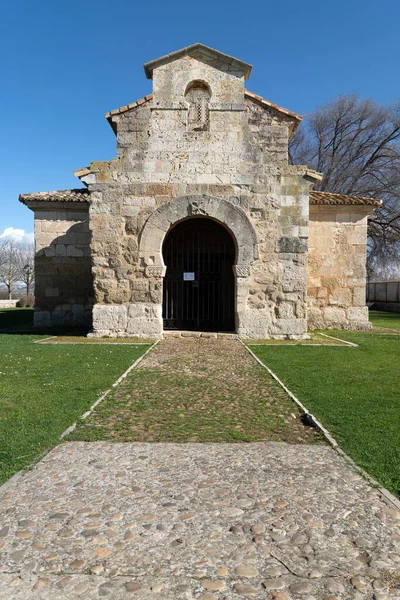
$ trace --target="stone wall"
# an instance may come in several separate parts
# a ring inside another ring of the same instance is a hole
[[[90,255],[90,233],[88,223],[88,204],[58,203],[29,205],[35,212],[35,305],[34,326],[67,325],[90,326],[93,301],[93,286]]]
[[[368,320],[368,309],[366,305],[366,263],[367,217],[372,207],[351,205],[351,206],[310,206],[309,241],[308,272],[308,329],[370,329],[371,325]]]
[[[153,98],[133,109],[113,117],[113,126],[117,132],[118,156],[113,161],[91,163],[91,174],[83,178],[91,193],[90,215],[91,245],[96,304],[93,313],[93,335],[131,335],[158,338],[162,336],[162,286],[165,270],[162,257],[162,243],[169,229],[182,219],[200,215],[218,220],[230,230],[238,247],[238,260],[235,266],[236,284],[236,330],[243,338],[301,337],[306,334],[307,253],[309,184],[304,168],[288,166],[288,117],[271,108],[262,107],[259,102],[244,98],[244,74],[230,65],[205,62],[185,57],[153,70]],[[188,129],[188,106],[185,100],[185,90],[193,80],[205,81],[211,92],[209,127],[201,132]],[[238,246],[244,227],[254,240],[246,251]],[[150,235],[144,236],[145,225],[153,218],[155,224]]]

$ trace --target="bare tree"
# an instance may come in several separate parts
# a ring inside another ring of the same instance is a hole
[[[383,206],[370,216],[368,232],[369,266],[371,270],[384,269],[400,259],[400,103],[390,106],[382,106],[371,100],[361,100],[355,95],[338,97],[328,104],[315,110],[308,118],[292,139],[290,146],[290,161],[295,164],[306,164],[325,175],[323,180],[316,186],[318,190],[363,197],[372,197],[383,200]]]
[[[34,281],[34,257],[35,255],[34,242],[30,242],[32,243],[21,244],[20,251],[20,280],[25,284],[26,288],[26,295],[29,296],[30,294],[32,285]]]
[[[8,299],[12,299],[12,289],[16,282],[20,281],[21,275],[21,248],[20,243],[10,236],[5,237],[0,239],[0,282],[4,284],[7,288]]]

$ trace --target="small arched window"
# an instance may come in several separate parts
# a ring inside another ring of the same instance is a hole
[[[209,87],[204,83],[200,81],[193,81],[188,87],[185,96],[186,101],[189,103],[188,124],[189,129],[196,131],[208,130],[209,126],[209,106],[211,95]]]

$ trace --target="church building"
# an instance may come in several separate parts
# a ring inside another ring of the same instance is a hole
[[[145,76],[152,81],[152,94],[105,114],[117,140],[117,156],[109,162],[96,161],[74,173],[85,187],[69,190],[21,194],[19,200],[34,211],[36,248],[35,326],[87,325],[95,336],[162,338],[165,331],[230,332],[247,339],[301,339],[313,328],[369,329],[368,310],[365,304],[367,216],[380,204],[379,200],[352,197],[313,190],[323,176],[305,166],[288,164],[288,143],[301,121],[301,117],[245,89],[252,66],[198,43],[144,64]]]

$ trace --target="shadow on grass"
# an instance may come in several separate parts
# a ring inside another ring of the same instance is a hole
[[[33,326],[33,309],[27,308],[10,308],[8,309],[0,309],[0,334],[7,334],[30,335],[35,334],[39,335],[78,336],[86,336],[90,329],[87,327],[74,327],[70,326],[62,327],[45,327],[39,328]]]

